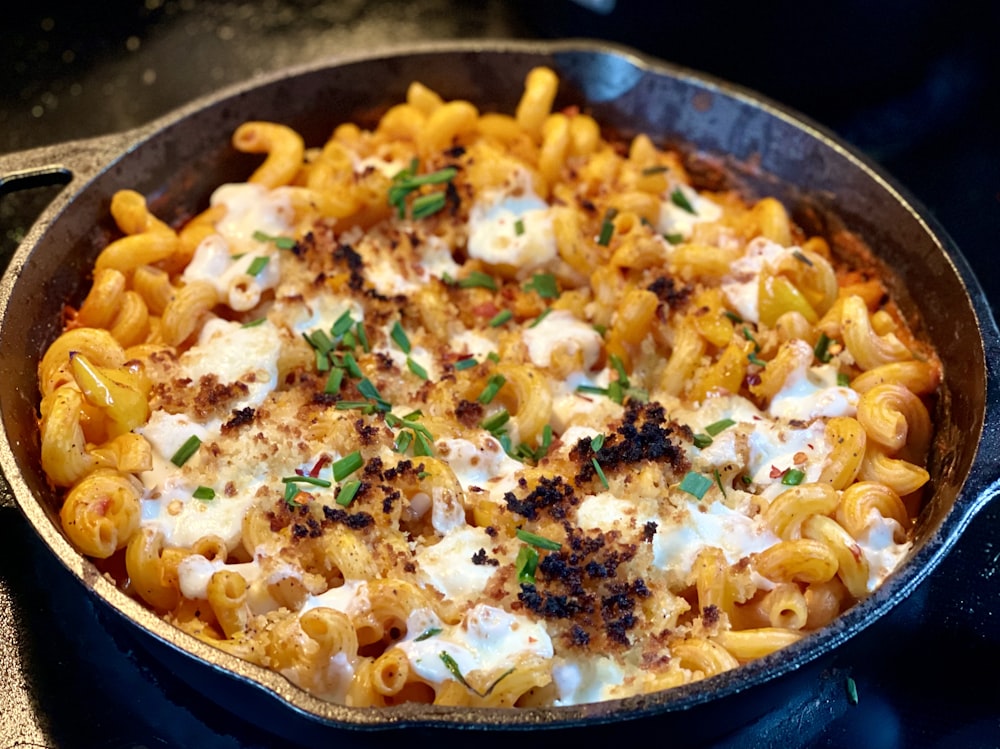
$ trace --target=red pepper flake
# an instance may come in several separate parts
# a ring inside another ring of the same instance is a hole
[[[478,317],[488,318],[492,318],[501,310],[498,306],[492,302],[487,302],[475,306],[471,309],[473,314]]]
[[[320,457],[316,463],[309,472],[309,476],[313,478],[317,478],[323,468],[333,460],[329,455],[325,454]]]
[[[770,478],[775,479],[782,477],[786,471],[781,469],[776,466],[772,465],[769,476]]]
[[[863,557],[863,552],[859,545],[855,543],[850,545],[849,549],[857,562],[861,562]]]

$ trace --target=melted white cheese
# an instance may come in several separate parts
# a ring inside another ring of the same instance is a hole
[[[430,585],[452,600],[470,600],[482,593],[497,567],[487,564],[476,564],[471,560],[480,549],[490,550],[495,544],[483,528],[467,526],[453,528],[436,544],[418,549],[416,555],[421,574]]]
[[[743,257],[739,258],[731,264],[730,271],[722,280],[721,288],[730,306],[746,321],[759,322],[758,292],[760,276],[765,266],[776,264],[784,256],[793,253],[796,248],[787,248],[763,237],[756,237],[748,243]]]
[[[818,417],[855,416],[859,397],[858,393],[850,388],[837,385],[837,365],[828,364],[809,367],[808,363],[812,357],[812,351],[806,342],[798,341],[800,345],[808,349],[807,356],[800,359],[800,365],[790,373],[779,392],[774,395],[768,407],[768,414],[778,418],[808,422]]]
[[[884,518],[878,513],[873,511],[871,522],[866,529],[856,540],[869,566],[868,592],[872,592],[899,566],[912,547],[912,542],[908,541],[899,544],[895,539],[904,535],[903,530],[896,521]]]
[[[259,252],[265,245],[252,237],[258,231],[273,237],[290,236],[294,214],[290,198],[286,192],[281,190],[270,190],[263,185],[252,183],[235,183],[221,186],[214,191],[210,200],[211,206],[224,205],[226,209],[225,215],[216,224],[216,230],[225,240],[232,254]]]
[[[446,625],[426,610],[416,610],[409,618],[407,624],[407,637],[396,645],[406,654],[413,670],[422,678],[434,684],[440,684],[455,678],[452,671],[440,655],[447,652],[464,677],[479,671],[497,678],[528,655],[547,659],[553,656],[552,642],[543,624],[489,605],[479,604],[468,610],[458,625]],[[441,629],[439,633],[420,639],[422,635],[435,629]]]
[[[526,176],[514,176],[514,188],[509,191],[496,193],[475,204],[469,213],[467,250],[470,257],[495,266],[514,266],[521,278],[555,258],[557,251],[552,217],[547,204],[530,190],[530,179]]]
[[[553,352],[560,349],[570,356],[582,354],[582,370],[590,370],[598,360],[603,348],[603,338],[592,325],[580,320],[568,310],[553,310],[543,318],[537,325],[529,326],[522,331],[522,341],[526,344],[531,361],[538,367],[546,367],[550,365]]]
[[[661,202],[657,223],[657,229],[660,234],[671,235],[679,235],[687,240],[691,235],[695,224],[702,222],[709,222],[718,220],[722,214],[721,207],[709,198],[700,195],[697,191],[686,185],[678,183],[671,186]],[[669,196],[675,189],[679,190],[684,196],[694,211],[693,213],[675,204]]]

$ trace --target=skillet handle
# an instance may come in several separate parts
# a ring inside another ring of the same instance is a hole
[[[107,167],[112,158],[120,153],[138,138],[135,130],[96,137],[63,142],[27,150],[0,155],[0,196],[22,190],[49,186],[68,185],[72,182],[85,182]]]
[[[62,188],[4,202],[4,223],[25,233],[18,241],[29,238],[31,232],[40,230],[47,216],[55,215],[79,188],[91,180],[110,165],[116,157],[137,140],[137,130],[92,138],[64,142],[23,151],[0,155],[0,201],[5,196],[38,188]],[[0,239],[0,272],[6,269],[13,256],[17,242]]]

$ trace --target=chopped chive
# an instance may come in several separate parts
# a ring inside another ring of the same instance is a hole
[[[357,362],[356,358],[350,352],[346,352],[343,357],[344,366],[349,374],[353,377],[358,378],[363,378],[364,374]]]
[[[339,337],[345,334],[351,327],[354,323],[353,317],[350,309],[343,312],[332,325],[331,332],[334,337]]]
[[[247,275],[252,276],[256,276],[263,271],[270,261],[270,257],[266,256],[257,256],[250,264],[247,270]]]
[[[514,230],[516,236],[522,236],[525,232],[525,228],[524,224],[523,219],[519,218],[514,222]]]
[[[604,444],[605,440],[605,436],[603,433],[599,433],[592,438],[590,444],[592,451],[596,453],[600,451]]]
[[[837,382],[838,386],[845,387],[850,387],[850,377],[845,373],[837,373]]]
[[[429,639],[431,637],[441,633],[443,630],[440,628],[433,627],[427,629],[422,633],[416,637],[414,641],[419,642]]]
[[[684,240],[683,234],[679,233],[666,233],[662,236],[667,242],[673,245],[681,244]]]
[[[552,307],[548,307],[540,314],[535,319],[528,327],[531,328],[537,327],[552,311]]]
[[[429,375],[425,368],[410,357],[407,357],[406,364],[409,370],[418,377],[423,380],[429,380]]]
[[[343,483],[337,494],[335,502],[342,506],[348,506],[356,496],[361,486],[361,482],[356,480]]]
[[[827,363],[831,360],[831,355],[829,351],[829,346],[832,341],[825,333],[821,332],[814,348],[814,354],[817,359],[823,363]]]
[[[845,686],[848,701],[852,705],[857,705],[859,701],[857,687],[855,681],[852,677],[846,677]]]
[[[697,447],[703,449],[713,443],[712,437],[706,434],[698,433],[693,436],[693,444]]]
[[[258,318],[256,319],[242,324],[242,328],[251,328],[256,327],[264,323],[268,318]]]
[[[457,169],[454,167],[445,167],[434,172],[418,176],[413,175],[416,170],[411,161],[411,166],[412,172],[406,175],[404,180],[402,180],[405,186],[415,188],[423,185],[438,184],[446,183],[454,178],[457,174]]]
[[[557,281],[554,275],[547,273],[535,273],[530,281],[525,284],[523,288],[527,291],[535,291],[541,298],[554,299],[559,296],[559,291]]]
[[[597,386],[584,384],[579,384],[576,389],[576,392],[594,394],[608,396],[608,389]]]
[[[614,380],[609,383],[607,390],[608,397],[614,402],[621,405],[624,402],[625,388],[623,388],[621,382],[617,380]]]
[[[597,243],[602,246],[608,246],[612,237],[614,230],[614,226],[613,221],[617,214],[616,208],[608,208],[602,221],[599,235],[597,239]]]
[[[696,211],[685,194],[680,187],[676,187],[670,194],[670,198],[672,203],[683,210],[691,214],[696,215]]]
[[[753,364],[762,367],[766,367],[766,362],[758,357],[756,353],[754,351],[748,355],[748,361]]]
[[[395,443],[395,450],[400,453],[405,453],[409,447],[414,438],[414,433],[410,431],[401,431],[397,436]]]
[[[287,250],[295,248],[295,241],[293,237],[273,236],[262,231],[258,230],[253,233],[252,238],[261,242],[271,242],[279,249]]]
[[[736,423],[733,419],[726,418],[705,426],[705,430],[710,436],[715,436],[729,427],[734,425]]]
[[[469,275],[456,282],[460,288],[485,288],[491,290],[497,290],[497,285],[495,279],[489,275],[481,271],[471,271]]]
[[[171,458],[171,462],[178,467],[183,466],[197,451],[201,444],[200,437],[193,435],[187,439]]]
[[[809,266],[813,266],[812,262],[801,250],[795,249],[792,254],[794,258],[803,263]]]
[[[454,363],[454,369],[458,371],[464,370],[472,367],[476,366],[477,362],[474,357],[470,356],[459,360]]]
[[[510,415],[506,409],[502,409],[482,421],[480,427],[490,432],[494,433],[509,421]]]
[[[805,477],[805,472],[799,469],[789,468],[783,475],[781,481],[782,485],[795,486],[801,484]]]
[[[489,322],[490,327],[499,327],[513,318],[513,311],[506,309],[497,313]]]
[[[725,310],[721,313],[734,323],[738,324],[744,322],[742,317],[736,313],[729,310]]]
[[[591,459],[591,461],[593,466],[602,484],[606,489],[610,488],[608,480],[603,470],[596,457]]]
[[[340,481],[363,466],[364,460],[359,450],[356,450],[338,460],[333,462],[332,467],[334,480]]]
[[[655,165],[644,168],[641,173],[644,176],[649,176],[663,173],[668,171],[668,167],[663,165]]]
[[[375,405],[369,401],[354,401],[340,400],[335,405],[335,410],[359,410],[365,414],[372,414],[375,410]]]
[[[692,471],[687,473],[679,484],[679,489],[694,496],[699,500],[703,498],[705,493],[712,485],[712,480],[701,474]]]
[[[446,205],[446,195],[442,192],[434,192],[417,197],[412,203],[411,212],[412,217],[414,220],[425,218],[441,210]]]
[[[536,549],[529,545],[523,545],[519,550],[515,562],[515,567],[517,574],[517,578],[520,583],[535,583],[535,574],[539,558],[539,555]]]
[[[333,484],[328,480],[306,475],[294,475],[281,478],[282,482],[286,484],[291,483],[302,483],[316,486],[324,488],[328,488]]]
[[[612,367],[616,372],[618,376],[618,381],[621,386],[627,388],[629,385],[629,380],[625,369],[624,364],[619,356],[615,354],[611,354],[609,360]]]
[[[495,363],[500,363],[500,357],[498,353],[494,351],[492,351],[487,355],[487,359]]]
[[[358,321],[355,327],[355,334],[357,339],[360,343],[364,352],[368,353],[371,349],[369,340],[367,336],[365,328],[362,322]]]
[[[543,427],[541,443],[535,452],[535,457],[536,461],[544,457],[547,453],[551,445],[553,437],[553,431],[550,424],[547,424]]]
[[[339,367],[333,367],[329,374],[323,391],[328,394],[333,394],[339,392],[340,390],[345,370]]]
[[[414,432],[416,443],[414,447],[414,455],[419,456],[428,456],[430,457],[434,455],[433,445],[427,433],[423,431],[418,431],[414,430]]]
[[[284,500],[288,506],[294,508],[303,505],[295,499],[301,493],[302,493],[298,486],[293,483],[285,483]]]
[[[562,544],[537,534],[518,528],[515,535],[519,539],[533,546],[544,550],[555,551],[561,549]]]
[[[743,335],[746,340],[754,344],[754,349],[755,353],[759,353],[761,349],[760,345],[752,333],[747,326],[743,326],[742,331]]]
[[[314,348],[325,355],[335,348],[333,342],[324,330],[318,329],[310,334],[307,339]]]
[[[383,410],[388,411],[390,408],[390,404],[384,400],[375,386],[366,377],[357,384],[358,391],[365,397],[375,402],[376,406],[379,410]]]
[[[317,371],[321,373],[326,372],[330,369],[330,361],[327,354],[317,349],[315,352],[315,360]]]
[[[501,374],[498,373],[491,376],[483,390],[477,398],[478,402],[485,405],[489,404],[494,398],[502,387],[506,382],[506,378]]]
[[[404,353],[409,354],[411,351],[411,344],[406,333],[403,329],[399,321],[397,320],[392,327],[390,334],[391,338]]]
[[[192,496],[197,499],[202,500],[211,500],[215,498],[215,490],[210,487],[200,485],[193,491]]]
[[[721,479],[721,475],[718,469],[714,469],[714,474],[715,480],[724,498],[726,498],[726,492]]]

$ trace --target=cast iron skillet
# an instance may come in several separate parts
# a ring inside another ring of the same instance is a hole
[[[0,400],[3,425],[0,465],[21,508],[44,542],[106,609],[122,616],[127,630],[197,688],[227,708],[271,729],[294,724],[298,734],[322,738],[341,729],[476,729],[502,733],[505,729],[574,728],[618,730],[623,722],[679,721],[690,729],[694,715],[733,728],[752,711],[771,709],[800,667],[813,665],[890,610],[932,571],[979,509],[1000,489],[998,430],[1000,338],[983,292],[957,248],[935,221],[886,175],[831,134],[786,109],[740,88],[607,44],[584,41],[540,42],[439,43],[327,61],[254,81],[200,101],[134,131],[0,157],[0,191],[61,181],[69,182],[32,229],[12,259],[0,288]],[[280,676],[231,657],[169,626],[115,588],[69,545],[59,529],[55,496],[39,467],[36,367],[42,352],[58,333],[62,304],[81,302],[97,250],[116,235],[108,210],[113,192],[130,187],[146,195],[155,214],[176,223],[203,209],[215,185],[244,179],[260,159],[236,153],[228,144],[233,129],[247,119],[273,119],[297,128],[311,146],[322,143],[339,121],[371,122],[387,105],[404,99],[407,85],[416,78],[448,98],[468,98],[483,110],[514,111],[527,70],[536,65],[551,65],[563,80],[556,106],[579,104],[624,133],[645,131],[692,154],[693,163],[725,165],[737,186],[760,195],[773,194],[793,207],[794,217],[816,229],[846,229],[862,237],[899,280],[893,289],[904,310],[916,319],[918,299],[923,332],[940,351],[946,377],[936,415],[939,435],[931,463],[932,493],[917,525],[915,546],[904,566],[875,593],[825,629],[776,654],[702,682],[656,694],[576,707],[491,711],[411,705],[373,711],[328,704],[303,693]],[[768,694],[750,707],[739,696]]]

